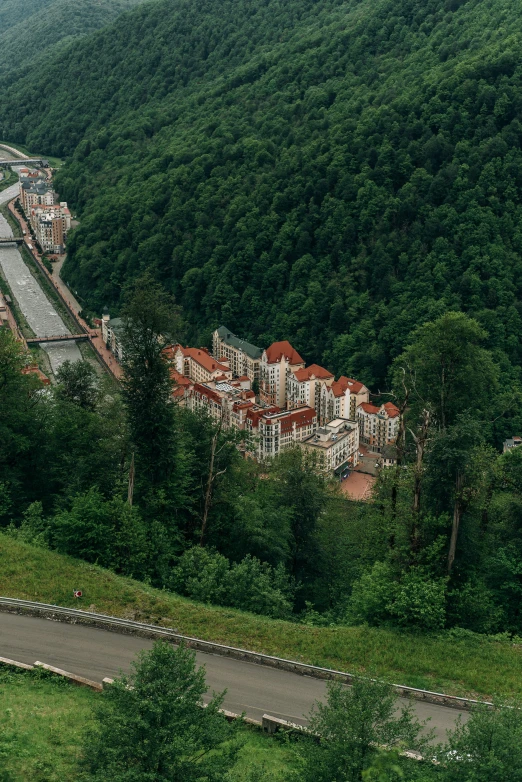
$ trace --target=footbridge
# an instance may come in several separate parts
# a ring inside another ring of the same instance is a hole
[[[25,342],[29,345],[38,344],[45,344],[66,341],[89,341],[89,335],[85,333],[80,334],[54,335],[41,337],[27,338]]]
[[[0,245],[15,244],[19,245],[23,244],[24,240],[22,237],[0,237]]]
[[[13,166],[22,166],[33,165],[43,167],[48,167],[48,161],[42,158],[24,158],[22,159],[0,159],[0,168],[7,168]]]

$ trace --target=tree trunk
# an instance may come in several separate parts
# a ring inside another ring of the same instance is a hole
[[[205,536],[212,496],[212,486],[214,478],[214,464],[218,434],[217,432],[212,436],[211,445],[211,449],[209,471],[205,496],[203,513],[202,518],[202,524],[199,545],[203,546]]]
[[[458,470],[456,478],[454,507],[451,538],[448,556],[448,575],[451,575],[451,571],[453,566],[456,552],[456,546],[460,522],[463,509],[462,496],[462,492],[464,481],[464,474]]]

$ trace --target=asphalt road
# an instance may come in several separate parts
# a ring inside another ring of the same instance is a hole
[[[129,671],[131,662],[140,650],[151,648],[152,641],[134,636],[119,634],[92,627],[66,624],[45,619],[0,612],[0,656],[31,664],[38,660],[99,682],[106,676],[115,677],[121,671]],[[250,663],[198,652],[197,663],[205,666],[210,692],[227,690],[223,707],[235,713],[245,712],[247,716],[260,720],[264,713],[305,725],[306,717],[315,701],[324,699],[326,687],[325,682],[313,678]],[[437,738],[445,739],[447,729],[452,727],[460,711],[455,709],[414,701],[418,719],[425,720],[430,718],[429,727],[435,729]]]

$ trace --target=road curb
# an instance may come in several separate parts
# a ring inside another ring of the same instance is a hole
[[[216,643],[180,634],[173,629],[118,618],[81,610],[5,597],[0,597],[0,611],[25,614],[73,624],[82,624],[99,627],[114,632],[155,639],[165,638],[177,643],[182,643],[195,650],[279,669],[324,680],[337,680],[350,685],[361,676],[299,662]],[[472,706],[480,703],[491,704],[484,701],[428,691],[401,685],[392,684],[393,689],[398,696],[461,710],[469,710]]]

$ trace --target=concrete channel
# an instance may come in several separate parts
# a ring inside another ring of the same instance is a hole
[[[69,334],[71,333],[54,307],[45,294],[38,281],[30,271],[16,245],[0,246],[0,266],[19,308],[33,332],[38,337]],[[73,361],[81,360],[82,356],[76,342],[66,341],[41,346],[48,354],[51,367],[54,373],[66,360]],[[18,194],[19,186],[16,184],[0,192],[0,206],[11,200]],[[14,236],[7,220],[0,213],[0,237]]]

